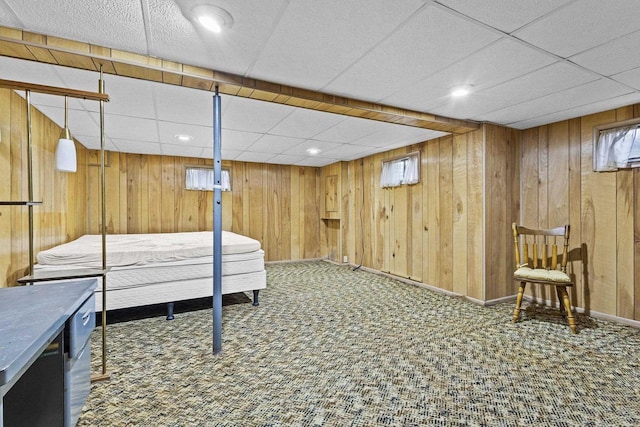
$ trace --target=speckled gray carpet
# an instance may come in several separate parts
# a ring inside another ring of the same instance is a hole
[[[223,354],[212,356],[211,308],[178,313],[174,321],[166,322],[163,315],[108,325],[110,380],[94,384],[78,426],[524,426],[629,426],[640,425],[640,330],[578,315],[578,334],[573,336],[557,309],[525,309],[518,324],[511,323],[512,303],[487,308],[373,274],[321,262],[268,265],[268,288],[261,292],[261,306],[255,307],[243,295],[223,307]],[[99,361],[99,329],[93,336],[93,361]]]

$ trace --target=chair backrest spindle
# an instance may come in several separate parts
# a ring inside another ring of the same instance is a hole
[[[557,270],[559,266],[564,273],[568,262],[569,240],[569,225],[564,226],[551,229],[544,229],[536,230],[527,228],[513,223],[512,225],[514,241],[516,268],[522,265],[527,265],[531,268],[536,269],[540,268]],[[564,239],[562,250],[562,255],[558,255],[558,238]],[[529,245],[531,245],[531,259],[529,256]],[[549,245],[551,250],[551,255],[549,258]],[[523,251],[520,255],[520,247]]]

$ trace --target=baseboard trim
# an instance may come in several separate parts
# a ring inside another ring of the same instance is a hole
[[[585,314],[591,317],[614,322],[626,325],[632,327],[636,329],[640,329],[640,321],[635,320],[599,312],[592,310],[574,306],[573,308],[576,312],[581,314]],[[529,302],[533,302],[537,304],[553,307],[554,306],[551,300],[533,297],[529,295],[524,295],[522,298]]]
[[[360,265],[348,263],[339,263],[331,260],[326,258],[315,258],[296,260],[269,261],[264,264],[281,264],[301,262],[323,261],[334,265],[343,266],[348,266],[353,269],[359,269],[396,280],[445,295],[464,299],[474,304],[487,307],[507,302],[515,301],[516,295],[512,295],[485,301],[443,289],[427,284],[398,276],[378,270]],[[636,329],[640,329],[640,321],[635,320],[599,312],[579,307],[573,307],[577,313],[584,314],[595,318],[618,323],[632,327]],[[551,300],[533,297],[529,295],[524,295],[523,299],[527,301],[547,306],[553,306]]]
[[[323,261],[327,259],[323,258],[306,258],[308,259],[290,260],[284,260],[264,261],[265,265],[274,264],[286,264],[304,262]]]
[[[370,273],[379,275],[393,279],[404,283],[431,290],[432,291],[446,295],[456,297],[461,297],[462,295],[454,292],[442,289],[437,287],[413,280],[374,269],[368,267],[362,266],[351,265],[353,269],[357,267],[357,268]]]
[[[475,304],[483,306],[491,306],[496,305],[501,303],[510,302],[514,301],[516,297],[515,295],[511,295],[513,296],[508,296],[485,301],[468,296],[464,296],[465,299]]]

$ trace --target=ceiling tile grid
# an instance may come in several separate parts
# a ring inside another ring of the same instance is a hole
[[[114,0],[109,2],[12,0],[0,0],[0,25],[70,39],[265,80],[448,117],[492,122],[521,129],[640,102],[640,57],[634,53],[640,41],[640,2],[636,0],[539,0],[535,1],[489,0],[478,2],[462,0],[407,0],[399,3],[382,0],[325,1],[301,0]],[[438,137],[444,133],[242,98],[222,96],[223,159],[321,166],[337,160],[351,159]],[[212,157],[212,92],[116,76],[105,75],[106,90],[112,100],[105,105],[107,148],[136,153]],[[0,78],[96,92],[98,73],[0,57]],[[90,149],[99,147],[99,103],[69,99],[69,125],[75,138]],[[234,25],[219,36],[204,32],[195,22],[190,9],[203,2],[218,5],[233,15]],[[63,99],[33,93],[32,103],[60,126],[64,121]],[[448,91],[460,83],[473,84],[473,92],[465,99],[451,99]],[[311,157],[305,150],[315,145],[322,153]],[[191,140],[182,144],[175,137],[180,134],[191,135]]]

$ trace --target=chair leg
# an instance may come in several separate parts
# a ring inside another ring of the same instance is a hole
[[[569,326],[573,334],[577,334],[575,319],[573,314],[569,297],[566,287],[562,286],[564,287],[559,287],[562,297],[562,299],[566,313]]]
[[[556,287],[556,293],[558,298],[559,308],[560,306],[560,310],[563,314],[565,311],[564,303],[563,301],[563,297],[561,289],[561,287],[557,286]]]
[[[520,282],[520,284],[518,292],[516,299],[516,303],[513,314],[513,323],[517,322],[519,318],[521,304],[523,296],[525,290],[526,282]]]

